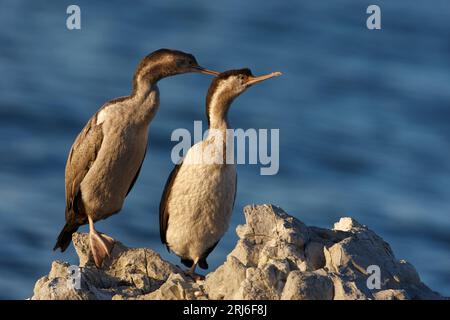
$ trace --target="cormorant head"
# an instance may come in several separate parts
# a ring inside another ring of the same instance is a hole
[[[244,68],[245,69],[229,70],[219,74],[212,82],[209,88],[206,103],[208,119],[209,121],[212,113],[223,114],[224,116],[233,100],[251,86],[270,78],[280,76],[282,72],[274,72],[265,75],[254,77],[250,69]],[[217,110],[217,108],[226,108],[226,110]]]
[[[242,68],[244,69],[229,70],[219,74],[212,82],[208,91],[208,95],[207,104],[209,104],[211,99],[216,95],[221,95],[220,99],[232,100],[243,92],[252,85],[273,77],[279,76],[283,73],[279,72],[272,72],[272,73],[256,77],[252,74],[251,70],[247,68]]]
[[[194,56],[191,54],[176,50],[168,49],[159,49],[144,57],[138,66],[135,73],[134,80],[135,84],[141,81],[149,81],[154,83],[165,77],[191,72],[202,73],[215,76],[219,75],[219,72],[209,70],[201,67],[197,62]]]

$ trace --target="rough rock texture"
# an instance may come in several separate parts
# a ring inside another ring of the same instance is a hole
[[[130,249],[116,241],[110,258],[106,260],[102,269],[97,269],[93,264],[86,234],[74,234],[73,241],[80,260],[79,271],[79,289],[74,288],[71,281],[69,264],[58,261],[53,262],[50,273],[36,282],[32,299],[300,299],[309,300],[324,299],[380,299],[384,300],[407,299],[443,299],[440,295],[434,292],[422,283],[414,267],[406,261],[396,259],[389,245],[372,231],[351,218],[341,218],[332,230],[313,227],[308,227],[279,208],[271,205],[247,206],[244,210],[247,224],[238,226],[237,233],[240,239],[222,266],[207,275],[205,280],[193,280],[177,267],[165,261],[151,249]],[[374,277],[378,270],[380,275],[378,283]]]

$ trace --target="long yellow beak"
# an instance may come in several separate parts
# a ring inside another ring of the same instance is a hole
[[[202,67],[198,66],[194,66],[193,69],[194,69],[193,71],[201,73],[210,75],[217,76],[221,73],[216,71],[206,69]]]
[[[272,72],[272,73],[256,77],[249,77],[246,83],[247,86],[252,85],[259,82],[269,79],[269,78],[281,76],[283,74],[280,72]]]

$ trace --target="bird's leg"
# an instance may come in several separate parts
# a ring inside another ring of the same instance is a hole
[[[197,259],[188,270],[188,274],[191,275],[195,274],[195,270],[197,263]]]
[[[109,258],[114,242],[114,240],[106,235],[100,233],[95,230],[93,219],[90,217],[88,217],[89,223],[89,237],[91,250],[94,260],[95,265],[100,268],[107,255]]]
[[[195,281],[199,280],[203,280],[204,278],[205,277],[199,274],[195,273],[195,269],[198,263],[199,259],[200,258],[196,258],[193,263],[191,267],[188,269],[187,274],[190,277]]]

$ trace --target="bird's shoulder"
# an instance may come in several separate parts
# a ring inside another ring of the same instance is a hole
[[[108,120],[115,118],[121,118],[119,117],[114,117],[118,112],[122,113],[127,110],[126,106],[130,103],[130,96],[122,96],[124,97],[119,97],[111,100],[105,103],[97,112],[93,117],[95,117],[95,122],[97,125],[103,123]]]
[[[184,157],[180,163],[181,166],[185,165],[196,164],[202,164],[204,159],[204,156],[205,152],[211,151],[211,147],[212,143],[210,140],[201,140],[190,147],[186,153]]]
[[[100,121],[103,113],[104,114],[107,109],[114,106],[116,99],[114,99],[104,104],[87,122],[83,128],[79,133],[76,138],[70,150],[68,159],[66,164],[69,166],[74,164],[80,160],[79,157],[84,156],[88,158],[94,156],[90,153],[96,149],[95,147],[99,145],[103,141],[102,122],[104,121]]]

